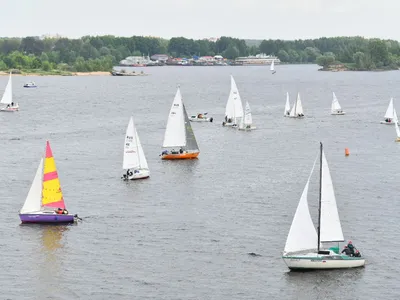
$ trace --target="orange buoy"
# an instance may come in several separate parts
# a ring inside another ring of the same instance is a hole
[[[345,148],[345,156],[349,156],[350,153],[348,148]]]

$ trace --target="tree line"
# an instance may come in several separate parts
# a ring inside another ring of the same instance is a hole
[[[168,40],[159,38],[138,36],[128,37],[109,36],[86,36],[79,39],[57,38],[50,38],[40,39],[35,37],[15,38],[0,38],[0,70],[18,69],[23,70],[56,70],[76,72],[101,71],[109,71],[123,59],[129,56],[144,56],[156,54],[168,54],[173,57],[212,56],[219,54],[228,59],[234,59],[240,56],[254,55],[260,53],[275,55],[284,63],[317,63],[324,67],[340,63],[345,64],[354,69],[365,70],[380,68],[397,68],[400,64],[400,47],[399,42],[392,40],[368,39],[361,37],[338,37],[288,41],[282,40],[264,40],[259,43],[247,43],[246,40],[229,37],[222,37],[215,42],[207,40],[195,40],[182,37],[175,37]]]

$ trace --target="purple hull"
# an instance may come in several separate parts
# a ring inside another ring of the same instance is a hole
[[[55,224],[68,223],[73,223],[74,221],[74,216],[69,214],[65,215],[61,214],[19,214],[21,222],[24,223],[51,223]]]

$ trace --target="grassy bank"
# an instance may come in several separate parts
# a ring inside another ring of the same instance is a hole
[[[24,70],[18,70],[0,71],[0,76],[3,75],[9,75],[10,71],[12,72],[13,76],[107,76],[111,75],[110,72],[103,71],[95,72],[73,72],[58,70],[50,70],[46,71],[39,69],[30,69],[26,70],[22,69]]]

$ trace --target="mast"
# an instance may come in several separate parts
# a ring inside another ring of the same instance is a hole
[[[319,200],[318,219],[318,233],[317,231],[318,237],[318,243],[317,247],[319,253],[320,250],[320,235],[321,217],[321,207],[322,189],[322,161],[323,145],[321,141],[320,144],[320,177],[319,196]]]

